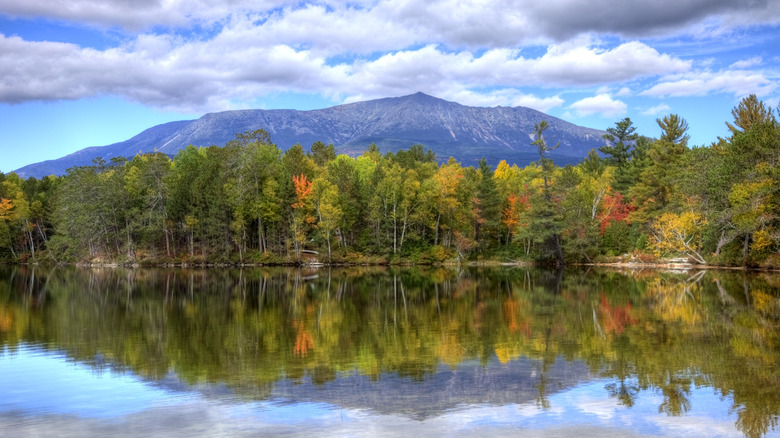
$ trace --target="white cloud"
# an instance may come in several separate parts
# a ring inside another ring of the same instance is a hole
[[[546,98],[540,98],[530,95],[523,95],[517,97],[512,100],[514,106],[525,106],[546,113],[551,109],[560,106],[565,102],[559,96],[555,96]]]
[[[224,27],[223,31],[210,40],[194,41],[167,35],[142,34],[124,46],[101,51],[62,43],[26,41],[18,37],[0,36],[0,102],[13,103],[34,100],[76,99],[100,95],[114,95],[147,105],[186,112],[199,112],[225,109],[273,92],[288,91],[320,94],[324,96],[349,96],[347,100],[399,95],[422,91],[442,97],[461,97],[461,102],[527,106],[545,111],[564,103],[559,96],[542,98],[520,91],[523,87],[552,87],[581,86],[634,80],[646,76],[688,71],[690,63],[659,52],[641,43],[629,42],[609,50],[572,44],[552,46],[539,58],[524,58],[518,50],[504,48],[484,51],[478,55],[466,50],[452,52],[435,45],[386,53],[378,57],[351,57],[334,64],[322,50],[253,39],[251,25],[242,19]],[[484,92],[469,91],[479,89],[504,90]]]
[[[669,111],[671,109],[668,105],[664,104],[660,104],[655,106],[645,109],[647,110],[642,111],[642,114],[650,116],[654,116],[660,113]]]
[[[569,108],[573,109],[581,117],[588,116],[594,114],[599,114],[605,117],[614,117],[619,116],[625,113],[627,109],[627,105],[623,102],[619,100],[613,100],[608,94],[598,94],[598,95],[580,100],[570,105]]]
[[[765,23],[777,23],[780,18],[780,11],[774,1],[738,2],[727,0],[659,0],[651,2],[639,0],[616,2],[609,0],[592,0],[588,2],[573,0],[549,0],[545,2],[531,2],[529,14],[541,23],[540,27],[544,33],[562,38],[582,32],[595,32],[613,34],[629,37],[647,36],[683,32],[693,24],[717,22],[721,29],[748,24]]]
[[[221,48],[191,43],[162,52],[157,48],[167,42],[148,38],[136,52],[124,48],[101,51],[80,48],[71,44],[23,41],[18,37],[0,37],[0,74],[4,79],[0,84],[0,101],[12,103],[34,100],[76,99],[101,95],[113,95],[156,107],[189,112],[224,110],[231,100],[250,100],[260,95],[279,90],[294,89],[319,92],[321,87],[327,88],[331,82],[339,82],[343,74],[339,66],[332,67],[326,66],[324,60],[306,51],[297,51],[287,46],[256,47],[220,52]]]
[[[100,95],[113,95],[151,106],[187,112],[213,111],[236,107],[275,92],[315,93],[332,99],[346,97],[346,101],[406,94],[419,91],[471,105],[522,105],[545,111],[565,104],[559,95],[568,88],[599,88],[594,96],[569,106],[579,114],[625,112],[625,103],[609,96],[626,97],[637,94],[651,96],[698,96],[719,92],[768,95],[778,88],[776,80],[748,69],[768,61],[756,55],[734,63],[728,71],[714,72],[693,70],[694,62],[658,50],[645,42],[616,40],[612,35],[656,35],[661,32],[780,22],[780,1],[754,2],[744,5],[728,0],[686,0],[650,2],[631,0],[619,4],[606,0],[585,3],[573,0],[550,0],[545,3],[509,0],[324,0],[313,3],[284,0],[201,0],[129,1],[73,0],[64,4],[42,0],[0,0],[0,14],[11,17],[43,17],[82,25],[124,28],[128,33],[123,45],[105,50],[88,49],[69,44],[30,41],[0,34],[0,103],[15,103],[34,100],[76,99]],[[205,34],[178,31],[201,26],[214,32]]]
[[[551,46],[543,57],[530,63],[531,72],[546,82],[564,85],[599,84],[625,81],[637,78],[690,70],[690,62],[662,54],[641,42],[632,41],[608,50],[582,46],[570,47]]]
[[[670,76],[641,93],[643,95],[659,97],[672,97],[701,96],[713,93],[730,93],[740,97],[753,93],[762,96],[766,95],[777,89],[777,82],[766,77],[763,73],[743,70],[727,70],[719,72],[693,72]]]
[[[538,97],[534,95],[521,93],[514,89],[502,89],[500,90],[480,93],[469,90],[463,90],[454,93],[438,95],[439,97],[466,105],[483,107],[502,106],[521,106],[531,108],[545,113],[551,109],[563,105],[564,101],[560,96],[543,97]]]
[[[0,10],[2,14],[14,17],[43,18],[107,27],[120,27],[132,31],[142,30],[155,26],[189,27],[193,25],[219,21],[232,14],[238,12],[271,10],[291,3],[285,0],[233,0],[229,2],[218,0],[120,0],[116,1],[94,0],[73,0],[66,2],[54,2],[46,0],[27,0],[23,2],[12,0],[0,0]]]
[[[613,82],[627,81],[651,75],[688,70],[690,63],[662,54],[641,43],[627,43],[610,50],[576,46],[561,47],[553,46],[540,58],[523,58],[518,51],[507,49],[492,49],[478,56],[466,51],[456,52],[446,52],[435,46],[430,45],[417,50],[407,50],[386,54],[373,61],[357,62],[350,67],[351,74],[349,88],[355,87],[363,97],[394,95],[409,91],[426,90],[438,95],[446,95],[453,89],[467,89],[476,87],[583,86]]]
[[[423,2],[412,0],[319,0],[315,2],[300,2],[292,0],[141,0],[135,1],[73,0],[66,2],[54,2],[47,0],[0,0],[0,12],[11,17],[39,17],[111,28],[118,27],[128,30],[140,30],[163,26],[181,28],[226,21],[231,17],[250,15],[265,20],[285,37],[295,34],[311,43],[316,43],[324,29],[335,30],[328,37],[339,40],[357,28],[370,28],[370,24],[387,23],[377,28],[376,38],[386,38],[385,29],[392,29],[392,33],[409,33],[417,36],[417,43],[450,44],[454,47],[516,47],[534,41],[565,41],[577,36],[598,33],[616,35],[631,38],[702,28],[726,30],[732,27],[759,24],[775,24],[780,22],[780,7],[776,1],[736,2],[732,0],[657,0],[653,2],[642,0],[627,0],[619,3],[609,0],[549,0],[542,3],[532,0],[431,0]]]
[[[729,68],[741,70],[742,69],[747,69],[762,64],[763,60],[761,56],[755,56],[748,59],[741,60],[736,62],[732,64]]]

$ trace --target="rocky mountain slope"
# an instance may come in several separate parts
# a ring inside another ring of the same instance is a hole
[[[102,147],[90,147],[59,159],[29,165],[15,171],[22,177],[39,177],[50,174],[63,175],[70,166],[90,165],[93,158],[102,157],[107,161],[116,156],[131,157],[140,152],[160,151],[172,156],[189,144],[198,146],[223,145],[238,133],[263,128],[269,133],[273,142],[284,150],[299,142],[306,150],[316,141],[334,145],[339,153],[358,154],[372,143],[377,144],[382,152],[397,151],[419,143],[432,150],[443,161],[452,156],[467,165],[473,165],[481,156],[494,166],[499,160],[524,165],[539,158],[535,147],[531,144],[534,125],[544,119],[550,126],[544,135],[551,146],[560,141],[560,147],[551,155],[557,164],[577,163],[592,149],[603,145],[602,131],[578,126],[525,107],[470,107],[436,98],[422,93],[412,95],[353,103],[317,110],[304,111],[290,110],[239,110],[206,114],[197,120],[172,122],[153,127],[126,141]]]

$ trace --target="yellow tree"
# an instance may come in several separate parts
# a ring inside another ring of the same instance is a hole
[[[392,224],[392,231],[393,253],[398,253],[398,226],[401,215],[399,206],[403,199],[403,183],[405,171],[399,164],[394,163],[384,168],[384,175],[376,186],[375,195],[375,202],[374,209],[382,211],[384,215],[383,222]]]
[[[582,180],[579,188],[586,193],[589,201],[590,215],[591,219],[596,219],[599,209],[603,205],[602,200],[604,200],[615,180],[615,168],[611,166],[607,166],[600,174],[595,174],[583,171],[579,169],[582,176]]]
[[[0,228],[0,236],[3,242],[7,241],[8,246],[14,258],[16,257],[11,236],[10,228],[8,225],[12,217],[14,205],[9,199],[4,199],[0,199]],[[0,244],[1,248],[4,244]]]
[[[672,213],[666,213],[659,217],[652,225],[652,232],[655,239],[655,253],[660,256],[671,253],[681,253],[686,255],[701,264],[706,264],[706,261],[700,253],[701,245],[701,233],[706,222],[701,214],[690,211],[678,214]]]
[[[421,190],[421,184],[418,173],[414,170],[410,169],[405,172],[402,187],[403,198],[400,204],[400,209],[402,222],[400,239],[398,245],[398,251],[401,251],[411,219],[417,207],[421,204],[422,198],[420,194]]]
[[[322,176],[314,180],[313,185],[313,190],[318,218],[318,228],[326,240],[328,252],[328,261],[331,262],[331,239],[334,231],[337,230],[343,215],[342,210],[338,202],[338,191],[335,185]]]
[[[435,234],[435,245],[439,245],[440,232],[442,229],[451,230],[452,226],[451,222],[459,205],[459,201],[457,195],[459,186],[463,177],[463,170],[460,164],[451,157],[448,162],[440,167],[433,177],[437,191],[437,196]]]
[[[301,262],[301,254],[305,242],[308,229],[313,225],[316,219],[312,214],[313,209],[312,202],[312,193],[313,189],[312,184],[304,174],[292,176],[296,194],[296,201],[292,204],[293,214],[291,228],[296,259]]]
[[[729,194],[729,200],[732,210],[731,221],[737,231],[746,235],[745,245],[749,244],[752,255],[759,255],[772,245],[773,228],[772,224],[778,218],[777,207],[773,202],[773,197],[777,189],[776,181],[770,178],[764,178],[756,181],[745,181],[733,185]],[[749,250],[746,246],[745,253]]]
[[[9,196],[8,202],[14,207],[6,210],[6,219],[9,232],[12,236],[20,230],[31,256],[34,260],[36,247],[33,235],[34,225],[30,220],[30,205],[22,189],[22,180],[15,174],[10,174],[8,179],[2,183],[2,191]]]
[[[511,192],[507,198],[506,205],[502,212],[502,222],[507,231],[506,242],[507,247],[511,243],[512,237],[520,228],[528,226],[523,220],[523,215],[529,208],[529,199],[527,193],[521,196]]]

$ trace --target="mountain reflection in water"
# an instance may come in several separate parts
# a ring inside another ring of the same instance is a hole
[[[247,415],[256,418],[258,410],[285,420],[276,425],[278,434],[331,430],[323,424],[347,418],[356,423],[392,418],[411,428],[514,406],[502,432],[537,429],[538,435],[566,433],[569,422],[577,423],[571,434],[673,435],[686,426],[702,423],[699,432],[711,435],[776,436],[780,399],[779,277],[767,274],[755,275],[711,271],[688,274],[573,270],[553,271],[513,268],[415,269],[243,269],[207,270],[35,268],[0,267],[0,366],[10,372],[0,379],[0,393],[18,394],[0,403],[0,431],[12,427],[34,436],[44,424],[69,424],[70,416],[89,417],[87,411],[64,411],[39,406],[59,403],[57,396],[6,379],[29,383],[41,378],[21,361],[32,348],[36,357],[65,357],[64,363],[86,368],[100,386],[121,375],[168,395],[152,412],[168,412],[167,403],[214,411],[230,406],[228,416]],[[472,423],[469,430],[480,436],[498,426],[489,421]],[[224,433],[270,432],[263,425]],[[595,403],[612,414],[587,414]],[[657,424],[641,426],[649,410]],[[140,436],[139,429],[123,427],[124,432]],[[721,434],[713,424],[729,424]],[[565,405],[578,420],[559,410]],[[214,428],[204,416],[203,430]],[[95,432],[111,425],[95,424]],[[62,405],[70,399],[63,389]],[[164,420],[178,424],[175,415]]]

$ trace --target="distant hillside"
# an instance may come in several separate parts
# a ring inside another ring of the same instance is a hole
[[[522,166],[539,158],[535,147],[531,144],[534,125],[545,119],[551,125],[544,135],[551,146],[560,141],[560,146],[552,156],[558,165],[578,162],[592,149],[603,145],[602,131],[578,126],[526,107],[468,107],[420,93],[411,95],[360,102],[311,111],[283,110],[240,110],[207,114],[196,120],[173,122],[155,126],[126,141],[102,147],[90,147],[59,159],[29,165],[15,171],[22,177],[40,177],[50,174],[62,175],[71,166],[89,165],[95,157],[107,159],[118,156],[132,157],[140,152],[160,151],[172,156],[190,144],[198,146],[223,145],[241,132],[265,129],[277,145],[284,150],[299,142],[306,150],[316,141],[334,145],[339,153],[357,154],[376,142],[382,152],[397,151],[418,143],[434,151],[443,161],[452,156],[467,165],[474,165],[480,157],[485,157],[492,166],[502,159]]]

